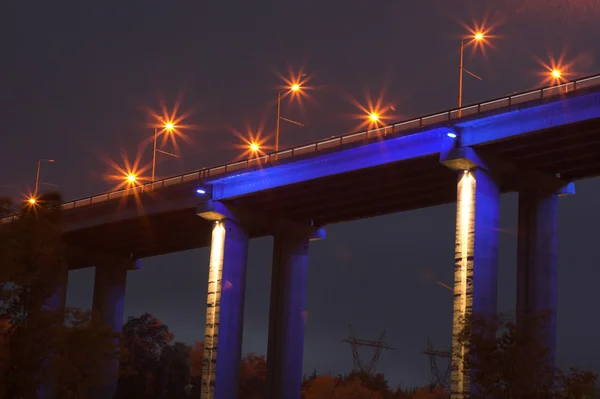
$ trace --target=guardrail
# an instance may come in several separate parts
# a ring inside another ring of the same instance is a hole
[[[178,184],[194,181],[199,181],[227,173],[262,165],[271,164],[275,161],[283,160],[318,152],[327,149],[341,148],[346,144],[369,140],[374,137],[390,136],[444,122],[455,120],[538,100],[542,100],[572,92],[593,87],[600,86],[600,73],[562,84],[519,93],[476,104],[453,109],[438,113],[403,121],[375,129],[363,131],[321,140],[289,149],[241,161],[229,163],[167,178],[137,186],[91,196],[61,204],[61,210],[73,209],[82,206],[94,204],[146,191],[150,191]],[[0,222],[9,222],[18,215],[0,219]]]

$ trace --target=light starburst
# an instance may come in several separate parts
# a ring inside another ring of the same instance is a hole
[[[559,85],[568,81],[573,77],[575,73],[573,70],[574,63],[565,61],[566,53],[563,51],[557,59],[552,54],[548,54],[548,61],[546,62],[535,56],[537,63],[544,69],[535,73],[541,78],[540,86],[555,85]]]

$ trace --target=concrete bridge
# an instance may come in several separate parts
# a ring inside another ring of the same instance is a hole
[[[196,171],[128,189],[106,193],[62,204],[65,240],[70,249],[70,269],[96,266],[93,306],[117,332],[122,326],[127,270],[133,270],[137,259],[206,246],[211,246],[206,321],[203,398],[237,399],[238,367],[241,351],[248,240],[267,235],[274,236],[273,267],[267,362],[269,398],[299,398],[302,375],[303,335],[309,241],[324,238],[325,225],[453,202],[457,203],[454,303],[454,332],[461,328],[460,319],[473,313],[494,314],[496,310],[499,199],[502,192],[519,192],[517,312],[525,315],[551,310],[552,318],[537,334],[550,347],[552,360],[555,352],[558,214],[558,196],[574,193],[574,181],[600,175],[600,74],[559,85],[535,90],[414,119],[376,129],[336,137],[252,159]],[[452,396],[458,398],[470,390],[469,374],[457,360],[465,348],[455,342],[453,346]],[[115,383],[105,393],[109,398]]]

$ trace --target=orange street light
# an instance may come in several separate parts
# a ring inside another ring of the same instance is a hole
[[[562,72],[558,69],[553,69],[551,72],[552,77],[558,80],[562,77]]]
[[[35,205],[37,202],[36,198],[32,197],[31,196],[28,200],[28,201],[31,205]]]
[[[287,89],[283,89],[278,91],[277,104],[277,116],[275,138],[275,152],[277,153],[279,150],[279,142],[280,124],[280,120],[282,120],[295,124],[299,126],[304,127],[305,125],[299,122],[289,119],[285,118],[281,116],[281,95],[284,91],[288,90],[294,92],[302,92],[302,86],[298,83],[294,83]]]
[[[458,102],[458,117],[462,116],[461,115],[462,100],[463,82],[463,71],[474,77],[482,81],[482,78],[468,70],[464,67],[464,56],[465,40],[470,40],[476,42],[481,42],[485,39],[485,34],[481,31],[479,31],[470,36],[462,37],[460,43],[460,50],[459,73],[459,79]]]
[[[151,181],[154,182],[155,178],[156,155],[157,151],[166,155],[171,156],[175,158],[179,158],[176,154],[170,153],[163,150],[157,148],[157,138],[159,134],[158,128],[155,126],[154,132],[153,155],[152,166],[152,170]],[[163,129],[161,132],[167,133],[171,133],[176,127],[173,122],[167,122],[163,124]]]
[[[251,142],[249,146],[250,150],[255,153],[259,151],[260,150],[260,146],[259,143],[255,142]]]
[[[374,122],[379,122],[380,120],[379,115],[375,112],[373,112],[369,114],[369,116],[370,120]]]
[[[129,184],[133,184],[137,182],[137,176],[134,174],[131,173],[126,176],[126,179]]]

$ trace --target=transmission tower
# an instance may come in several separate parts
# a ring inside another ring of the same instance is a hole
[[[386,331],[383,331],[377,341],[373,341],[356,338],[351,326],[349,326],[349,337],[341,341],[349,343],[352,349],[354,365],[354,371],[359,371],[370,375],[374,373],[381,353],[382,348],[392,350],[396,348],[390,347],[384,340]],[[368,363],[365,363],[361,360],[359,352],[362,347],[370,347],[374,348],[373,356]]]
[[[450,385],[451,357],[451,351],[445,351],[435,350],[431,342],[428,337],[427,342],[427,349],[422,353],[428,355],[430,363],[431,373],[431,387],[440,387],[449,392]],[[446,367],[443,373],[438,364],[438,358],[444,359],[446,362]]]

